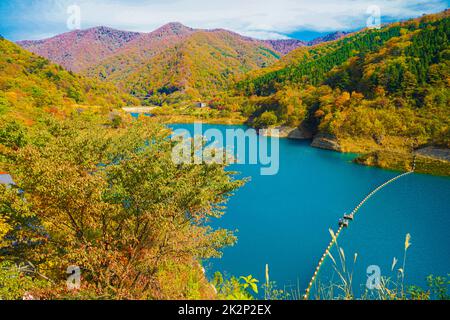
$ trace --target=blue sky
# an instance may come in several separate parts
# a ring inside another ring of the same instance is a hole
[[[334,31],[351,31],[364,27],[369,16],[367,9],[375,4],[380,9],[382,22],[389,22],[441,11],[449,7],[450,0],[315,0],[200,0],[47,0],[24,0],[20,1],[0,0],[0,34],[11,40],[42,39],[61,33],[70,31],[67,26],[69,15],[67,11],[70,6],[76,4],[81,8],[81,29],[102,25],[124,30],[148,32],[168,22],[177,21],[194,28],[225,28],[245,35],[263,39],[297,38],[307,40]]]

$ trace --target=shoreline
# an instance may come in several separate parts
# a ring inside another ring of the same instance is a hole
[[[420,148],[410,153],[385,149],[369,149],[364,152],[343,146],[335,136],[329,134],[319,133],[314,136],[308,132],[299,128],[280,126],[271,128],[263,133],[264,135],[274,137],[298,140],[307,140],[311,141],[310,147],[342,153],[356,155],[352,162],[356,164],[388,170],[397,171],[408,171],[412,169],[412,163],[417,159],[417,166],[415,172],[417,173],[443,177],[450,177],[450,149],[429,146]],[[271,129],[281,129],[281,134],[272,134]]]
[[[311,141],[310,147],[348,154],[354,154],[356,155],[352,162],[360,165],[395,171],[406,171],[410,170],[414,157],[418,159],[418,165],[416,169],[416,173],[426,174],[435,176],[446,177],[450,177],[450,162],[441,158],[433,157],[428,154],[426,155],[419,151],[430,147],[423,148],[416,150],[412,153],[402,152],[395,152],[391,150],[372,150],[370,149],[364,152],[341,147],[336,138],[330,135],[320,134],[314,136],[310,133],[297,127],[277,126],[261,132],[263,136],[285,139]],[[223,118],[207,119],[201,119],[195,116],[165,115],[155,115],[152,119],[161,124],[191,124],[197,122],[201,122],[206,124],[229,125],[245,125],[246,119],[242,118],[238,119]],[[271,132],[274,129],[279,129],[278,133]],[[450,150],[446,150],[450,153]]]

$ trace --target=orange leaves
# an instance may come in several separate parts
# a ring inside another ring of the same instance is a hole
[[[348,92],[344,91],[341,95],[339,95],[335,101],[335,103],[336,107],[340,109],[341,108],[345,106],[350,100],[350,94]]]
[[[317,110],[314,114],[314,117],[317,118],[323,118],[321,117],[325,116],[325,112],[322,110],[321,109]]]

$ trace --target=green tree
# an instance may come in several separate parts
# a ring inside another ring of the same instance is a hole
[[[278,121],[278,119],[274,111],[266,111],[259,116],[259,117],[254,120],[254,123],[255,127],[260,128],[266,128],[275,125]]]
[[[65,270],[70,265],[78,265],[82,271],[84,294],[113,298],[169,298],[161,290],[158,277],[168,263],[194,267],[199,259],[221,256],[221,247],[235,243],[235,238],[230,231],[223,229],[213,229],[205,223],[212,217],[217,218],[223,214],[224,204],[233,191],[241,185],[242,181],[234,180],[221,165],[176,165],[171,160],[172,141],[168,139],[169,131],[159,126],[138,121],[118,130],[84,118],[69,120],[59,124],[60,129],[52,128],[50,135],[46,131],[43,145],[29,144],[6,154],[8,161],[7,167],[17,185],[15,188],[0,188],[0,215],[11,225],[21,226],[9,231],[2,239],[10,244],[4,244],[2,251],[4,258],[11,261],[32,263],[39,273],[53,280],[56,287],[46,293],[51,297],[68,294],[65,290]]]

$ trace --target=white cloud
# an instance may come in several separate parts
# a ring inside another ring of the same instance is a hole
[[[127,30],[148,32],[170,21],[178,21],[186,25],[198,28],[226,28],[244,35],[262,38],[286,38],[285,35],[299,30],[312,30],[321,32],[341,30],[352,30],[364,26],[367,17],[366,10],[370,5],[379,5],[382,16],[397,20],[417,16],[426,13],[436,12],[446,8],[446,1],[440,0],[430,0],[426,1],[414,0],[326,0],[319,1],[301,0],[178,0],[171,1],[167,0],[140,1],[100,0],[95,1],[81,0],[73,1],[66,0],[62,1],[50,1],[53,5],[48,4],[39,8],[45,12],[34,11],[36,15],[52,24],[59,23],[65,24],[67,18],[66,9],[69,4],[78,3],[81,8],[82,28],[104,25]]]
[[[246,36],[258,39],[270,40],[281,39],[287,39],[291,38],[287,36],[286,35],[275,32],[265,31],[248,31],[244,32],[240,32],[240,33],[245,35]]]

